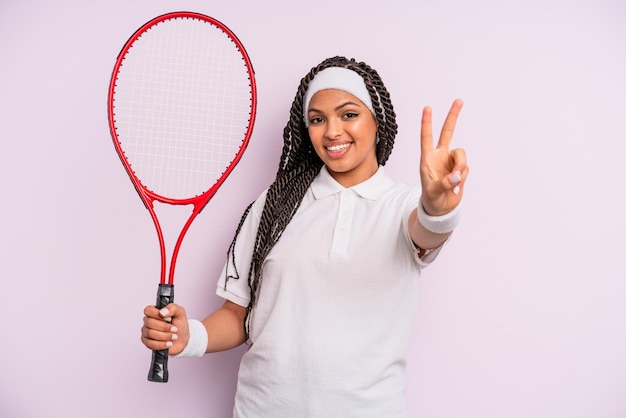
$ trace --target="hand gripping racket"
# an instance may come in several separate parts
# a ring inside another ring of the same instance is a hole
[[[140,27],[125,44],[117,58],[110,82],[108,97],[108,112],[109,124],[115,148],[135,188],[151,216],[157,232],[160,247],[161,269],[156,305],[159,309],[174,301],[174,274],[177,256],[184,237],[192,222],[210,200],[239,161],[250,139],[256,114],[256,87],[252,65],[241,42],[224,24],[208,16],[190,12],[174,12],[157,17]],[[155,201],[171,205],[192,205],[192,212],[179,234],[172,253],[168,272],[164,236],[154,206]],[[168,349],[153,352],[148,381],[168,382]]]

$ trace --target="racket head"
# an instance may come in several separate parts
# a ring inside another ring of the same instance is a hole
[[[137,191],[149,209],[155,200],[171,204],[194,204],[198,212],[206,204],[238,163],[249,142],[256,114],[256,84],[252,64],[244,47],[235,34],[221,22],[211,17],[193,12],[172,12],[157,17],[144,24],[128,40],[118,55],[110,81],[108,96],[108,114],[110,130],[116,150]]]

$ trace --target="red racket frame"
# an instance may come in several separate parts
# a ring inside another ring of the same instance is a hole
[[[181,11],[164,14],[153,19],[141,26],[128,40],[118,55],[111,78],[108,96],[108,111],[109,125],[116,151],[137,192],[150,214],[158,235],[161,259],[161,269],[160,284],[166,284],[173,285],[176,262],[182,242],[191,224],[211,199],[238,163],[247,147],[253,128],[256,115],[256,84],[252,65],[244,46],[233,32],[221,22],[211,17],[195,12]],[[252,94],[250,120],[247,133],[239,151],[231,163],[219,179],[209,190],[198,196],[184,199],[174,199],[163,196],[148,190],[135,175],[130,164],[125,155],[120,143],[115,127],[114,99],[115,81],[126,54],[136,40],[149,29],[161,22],[176,18],[193,18],[203,20],[218,27],[230,37],[241,52],[250,76],[250,86]],[[168,276],[166,282],[167,260],[166,248],[162,229],[154,208],[155,201],[173,205],[193,205],[192,214],[184,225],[177,240],[172,253]]]

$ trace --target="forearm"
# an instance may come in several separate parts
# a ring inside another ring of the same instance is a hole
[[[208,336],[207,353],[222,351],[234,348],[244,343],[247,339],[244,328],[244,321],[246,309],[227,300],[223,306],[201,321],[206,328]]]
[[[442,244],[449,238],[452,232],[442,233],[436,233],[428,230],[419,222],[417,214],[417,209],[414,209],[409,218],[409,233],[414,244],[421,249],[427,250],[439,247]]]
[[[409,218],[409,234],[415,245],[422,249],[426,250],[436,248],[443,244],[449,237],[459,223],[460,218],[461,202],[447,214],[440,216],[429,216],[424,209],[420,200],[418,207],[413,210]]]

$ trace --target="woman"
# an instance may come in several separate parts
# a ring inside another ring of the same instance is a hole
[[[216,292],[226,300],[223,306],[201,321],[186,318],[185,309],[174,303],[159,311],[153,306],[145,307],[141,341],[152,350],[169,348],[170,354],[190,358],[250,343],[240,365],[234,417],[405,417],[404,393],[406,357],[415,308],[417,279],[421,269],[432,262],[458,222],[461,198],[468,171],[464,150],[448,148],[463,102],[455,100],[447,117],[436,148],[433,144],[430,107],[424,109],[422,117],[420,175],[422,188],[396,184],[385,175],[383,167],[392,150],[397,129],[394,110],[387,91],[377,72],[366,64],[335,56],[314,67],[301,81],[284,134],[284,146],[275,181],[243,214]]]

